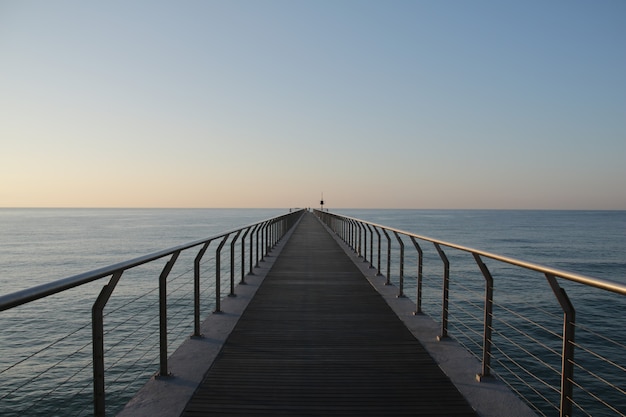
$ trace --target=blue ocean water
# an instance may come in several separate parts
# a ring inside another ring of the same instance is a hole
[[[279,209],[0,209],[0,295],[9,293],[212,235],[286,212]],[[594,277],[626,283],[626,211],[412,210],[337,210],[337,212],[410,232]],[[0,415],[89,415],[91,411],[90,308],[104,280],[0,314],[0,372],[6,368],[0,388]],[[113,331],[108,337],[107,410],[113,415],[156,370],[155,341],[155,281],[160,269],[158,265],[125,275],[111,301],[107,322]],[[536,299],[539,306],[548,305],[548,325],[559,331],[559,311],[542,277],[493,265],[497,301],[516,313],[536,308],[526,303]],[[626,346],[624,317],[614,314],[626,308],[623,297],[565,284],[582,324],[591,326],[601,334],[616,332]],[[480,300],[480,277],[476,278],[476,268],[461,255],[451,253],[452,291],[457,305],[470,307],[451,311],[460,322]],[[424,311],[437,319],[441,302],[439,291],[441,264],[431,251],[425,255]],[[180,317],[188,317],[189,304],[189,262],[181,254],[181,271],[173,271],[173,305],[180,305]],[[406,292],[413,297],[415,256],[407,250],[406,269]],[[170,339],[172,351],[189,333],[189,322],[182,318]],[[60,362],[59,369],[46,370],[46,363]],[[608,415],[602,409],[591,408],[590,415]],[[208,300],[203,307],[203,314],[210,314],[211,306]],[[615,355],[623,358],[625,352],[617,344]],[[541,409],[545,415],[553,415],[550,406]],[[598,338],[581,333],[581,341]],[[30,373],[43,375],[34,381],[28,378]],[[12,367],[25,357],[29,358],[23,365]],[[615,376],[623,387],[624,375]],[[536,394],[531,391],[527,396],[534,401]],[[67,382],[62,389],[56,389],[60,382]],[[534,325],[529,332],[541,333]],[[132,349],[124,348],[132,338]],[[38,406],[28,408],[35,399]],[[397,265],[391,275],[397,277]],[[474,349],[468,337],[468,349]],[[38,352],[52,344],[54,348]],[[586,410],[596,405],[584,404]],[[456,291],[454,285],[465,285]]]

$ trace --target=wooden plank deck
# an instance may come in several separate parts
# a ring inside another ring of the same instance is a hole
[[[303,218],[226,342],[222,350],[183,413],[184,417],[213,415],[364,416],[368,415],[477,416],[456,388],[316,218],[308,212]]]

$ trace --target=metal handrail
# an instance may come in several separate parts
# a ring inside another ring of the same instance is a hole
[[[200,263],[211,242],[221,240],[216,252],[215,312],[220,312],[220,257],[220,252],[227,240],[231,237],[231,256],[230,295],[234,295],[234,258],[233,251],[235,243],[242,234],[242,274],[245,267],[244,262],[245,238],[250,237],[250,273],[252,273],[252,242],[256,236],[256,257],[258,266],[259,257],[263,258],[298,220],[305,211],[302,209],[227,231],[223,233],[176,246],[115,264],[9,294],[0,296],[0,311],[4,311],[107,277],[111,277],[98,296],[92,308],[93,383],[94,393],[94,416],[105,416],[104,353],[104,334],[103,311],[116,286],[125,271],[170,256],[159,277],[159,354],[160,360],[159,377],[168,377],[167,322],[167,294],[166,285],[168,275],[182,252],[196,247],[201,247],[194,260],[194,330],[193,337],[200,337]],[[259,238],[263,242],[259,250]]]
[[[361,257],[361,229],[365,230],[365,239],[367,243],[367,231],[370,231],[370,242],[374,242],[372,228],[378,236],[378,265],[380,265],[380,229],[387,238],[387,274],[385,284],[390,285],[390,276],[391,240],[388,233],[394,233],[400,246],[400,276],[398,297],[403,295],[404,275],[404,245],[399,235],[409,237],[413,243],[418,254],[417,295],[416,299],[417,307],[416,314],[421,314],[422,278],[422,264],[423,254],[417,240],[428,242],[433,244],[444,266],[443,279],[441,332],[438,340],[447,337],[448,329],[449,273],[449,261],[442,247],[450,248],[471,254],[485,279],[484,307],[482,345],[481,371],[476,377],[480,382],[491,374],[491,355],[492,342],[491,338],[493,311],[493,278],[482,258],[487,258],[544,274],[563,312],[560,382],[560,416],[571,416],[573,406],[575,331],[575,309],[568,297],[566,291],[556,282],[558,278],[626,296],[626,285],[613,281],[595,278],[484,251],[386,226],[356,218],[314,209],[315,214],[353,250]],[[373,249],[370,250],[370,264],[373,260]]]
[[[80,286],[114,274],[115,272],[127,270],[159,259],[206,243],[255,226],[257,227],[276,219],[280,219],[303,211],[299,211],[254,223],[238,228],[210,237],[190,242],[155,252],[125,261],[86,272],[75,275],[48,283],[0,296],[0,311],[6,310]]]
[[[449,242],[409,232],[399,229],[351,217],[328,212],[324,212],[314,209],[318,217],[333,216],[366,225],[401,234],[410,237],[455,249],[489,258],[516,266],[551,275],[571,281],[620,294],[626,296],[626,285],[615,281],[591,277],[546,266],[510,257]]]

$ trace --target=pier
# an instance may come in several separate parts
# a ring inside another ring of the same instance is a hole
[[[224,300],[223,314],[232,314],[232,330],[215,324],[221,317],[211,317],[205,328],[207,340],[192,340],[171,363],[172,377],[152,380],[120,415],[177,415],[183,405],[182,417],[213,415],[363,416],[368,415],[475,416],[479,407],[482,415],[532,416],[532,411],[495,380],[484,385],[475,380],[471,371],[466,373],[464,384],[470,384],[471,405],[400,318],[386,300],[368,280],[359,265],[359,259],[352,259],[314,214],[306,213],[272,260],[255,294],[243,285],[248,305],[243,307],[240,300]],[[460,350],[447,346],[449,366],[465,371],[480,366]],[[210,366],[200,382],[198,369],[190,369],[198,386],[181,387],[180,381],[194,357],[204,357],[201,366]],[[414,308],[408,299],[399,300],[387,291],[387,299],[403,304],[405,317],[413,317]],[[432,331],[429,337],[435,341]]]
[[[476,415],[448,378],[341,249],[311,213],[303,219],[228,339],[220,354],[186,408],[183,416],[230,414],[234,415],[419,415],[472,416]]]
[[[591,314],[588,308],[574,309],[592,293],[617,306],[624,301],[626,285],[520,260],[331,212],[297,210],[235,229],[0,297],[5,345],[20,344],[0,365],[0,414],[15,417],[42,412],[51,415],[103,416],[306,415],[396,415],[510,417],[592,415],[624,415],[623,334],[602,334],[584,322]],[[74,288],[83,296],[76,322],[44,333],[33,331],[33,324],[54,323],[56,308],[71,305]],[[541,286],[540,300],[519,297],[527,285]],[[52,302],[57,306],[43,317],[38,309]]]

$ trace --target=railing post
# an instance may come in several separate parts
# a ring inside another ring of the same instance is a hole
[[[214,313],[221,313],[221,251],[227,240],[230,234],[226,234],[220,243],[216,251],[216,271],[215,291],[216,301]]]
[[[344,242],[348,243],[348,222],[343,217],[337,220],[341,222],[341,240],[342,238]]]
[[[170,259],[166,264],[159,277],[159,320],[160,342],[160,368],[159,377],[165,377],[169,376],[168,367],[167,340],[167,278],[175,263],[181,251],[178,251],[173,253]]]
[[[94,409],[94,417],[104,417],[106,405],[105,400],[105,382],[104,351],[104,335],[103,310],[111,295],[122,275],[124,271],[117,271],[112,276],[108,284],[104,286],[92,307],[92,344],[93,366]]]
[[[267,242],[267,228],[270,222],[268,221],[261,226],[261,255],[260,262],[264,262],[265,254],[266,256]],[[257,261],[257,267],[259,262],[260,261]]]
[[[405,296],[403,292],[404,280],[404,244],[398,233],[394,231],[394,234],[400,246],[400,260],[399,283],[399,291],[397,295],[398,298],[401,298]]]
[[[449,262],[447,257],[442,249],[438,243],[434,242],[433,243],[444,265],[442,300],[442,320],[441,335],[437,337],[439,341],[440,340],[448,337],[447,333],[448,325],[448,315],[449,293]]]
[[[349,238],[350,242],[350,246],[355,253],[357,252],[356,235],[356,228],[355,223],[353,220],[349,220],[350,225],[349,229],[351,230],[349,232],[350,236]]]
[[[240,285],[246,285],[245,278],[245,264],[246,266],[245,257],[245,239],[252,229],[252,226],[251,226],[247,228],[242,237],[241,244],[241,278]]]
[[[233,238],[231,242],[230,249],[230,290],[229,297],[236,297],[235,290],[234,276],[235,274],[235,245],[238,238],[242,231],[242,229],[240,229]]]
[[[357,220],[356,225],[358,229],[358,234],[357,251],[358,257],[362,257],[362,231],[360,221],[359,223]]]
[[[260,237],[259,235],[262,230],[263,226],[264,223],[259,223],[256,232],[255,246],[256,250],[255,251],[256,254],[255,259],[256,257],[256,262],[255,267],[259,267],[260,258],[259,253],[259,241]]]
[[[484,319],[483,340],[483,352],[481,373],[476,376],[477,380],[481,381],[485,378],[491,376],[490,371],[491,348],[492,343],[493,291],[493,278],[489,270],[478,254],[472,253],[473,256],[485,279]]]
[[[560,403],[560,417],[569,417],[572,415],[574,370],[574,353],[575,331],[575,310],[571,302],[564,289],[560,287],[554,275],[545,272],[548,282],[564,312],[563,327],[562,360]]]
[[[265,241],[265,256],[269,256],[270,250],[271,252],[272,242],[272,236],[275,223],[275,222],[276,221],[272,220],[268,222],[268,225],[266,230]]]
[[[385,285],[391,285],[391,274],[390,270],[391,260],[391,241],[390,237],[387,232],[384,228],[382,230],[387,239],[387,269],[386,280]]]
[[[278,241],[279,237],[279,230],[282,222],[281,219],[278,219],[273,222],[272,233],[272,238],[270,244],[270,248],[273,249],[276,245]]]
[[[377,253],[377,276],[383,275],[381,273],[381,237],[380,232],[379,232],[377,227],[373,227],[377,235],[378,246]]]
[[[372,269],[374,268],[373,263],[374,259],[373,248],[373,241],[374,241],[372,228],[371,227],[369,224],[365,224],[370,233],[370,257],[369,268]]]
[[[193,337],[201,337],[200,330],[200,264],[201,260],[209,246],[211,239],[205,243],[194,260],[194,330]]]
[[[250,234],[249,249],[249,273],[250,275],[254,275],[254,270],[253,272],[254,264],[254,247],[253,245],[255,240],[254,236],[257,231],[259,224],[255,224]]]
[[[416,304],[416,310],[414,313],[415,315],[422,314],[422,290],[423,268],[423,252],[420,246],[416,240],[412,235],[411,239],[414,246],[418,253],[417,273]]]
[[[272,227],[274,223],[273,220],[269,220],[265,228],[265,235],[264,248],[263,261],[266,256],[269,256],[270,248],[270,241],[271,237]]]
[[[283,229],[285,222],[285,218],[282,217],[276,220],[275,233],[272,249],[273,249],[277,246],[283,235]]]
[[[351,221],[352,233],[352,246],[353,250],[357,255],[358,253],[358,239],[357,224],[355,221]]]
[[[367,262],[367,228],[366,228],[364,223],[360,223],[360,225],[363,229],[363,262]],[[372,256],[371,252],[370,255],[371,256]]]

